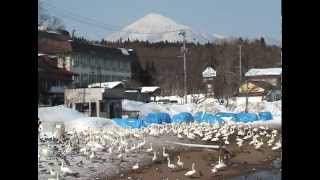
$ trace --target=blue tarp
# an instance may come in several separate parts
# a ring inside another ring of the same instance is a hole
[[[257,121],[258,119],[258,118],[257,114],[253,113],[248,113],[242,112],[235,115],[235,120],[238,122],[250,122]]]
[[[197,112],[199,113],[197,113],[193,116],[195,121],[197,121],[199,123],[203,122],[207,122],[211,124],[223,123],[222,122],[224,121],[219,117],[209,113]]]
[[[267,121],[268,120],[272,120],[273,118],[271,112],[260,112],[259,115],[259,120]]]
[[[118,118],[113,118],[115,119],[111,119],[119,126],[125,128],[141,128],[147,126],[143,123],[145,122],[141,119],[134,119],[128,118],[124,119]]]
[[[179,123],[188,122],[192,122],[194,121],[193,117],[190,113],[186,112],[181,112],[183,113],[180,113],[176,115],[174,115],[172,119],[172,123]]]
[[[169,114],[168,113],[158,112],[156,113],[149,113],[144,119],[145,123],[148,124],[154,124],[152,123],[158,124],[167,123],[171,123],[171,119]]]
[[[214,115],[220,118],[220,119],[224,119],[225,118],[231,120],[236,120],[236,114],[234,113],[220,112]]]

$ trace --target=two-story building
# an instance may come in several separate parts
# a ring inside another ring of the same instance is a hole
[[[122,48],[110,48],[100,45],[89,44],[89,43],[73,41],[71,42],[72,50],[70,65],[70,71],[79,74],[74,81],[74,85],[77,87],[87,87],[89,84],[102,82],[127,80],[131,79],[132,75],[131,65],[133,61],[133,57],[129,54],[134,50],[129,50]]]

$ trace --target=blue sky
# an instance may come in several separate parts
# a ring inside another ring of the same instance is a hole
[[[171,18],[178,23],[186,25],[196,30],[213,34],[214,33],[226,36],[239,36],[249,38],[253,38],[265,35],[278,40],[281,39],[281,24],[280,20],[281,14],[281,0],[43,0],[48,14],[61,18],[66,26],[68,30],[76,29],[76,34],[84,36],[90,39],[100,39],[121,28],[135,21],[149,13],[158,13]]]

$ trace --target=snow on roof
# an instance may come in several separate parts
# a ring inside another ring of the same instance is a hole
[[[130,55],[127,49],[123,48],[117,48],[120,49],[123,55]]]
[[[38,53],[38,56],[45,56],[47,54]]]
[[[138,93],[140,91],[136,90],[127,90],[124,92],[129,93]]]
[[[116,87],[121,84],[123,85],[124,83],[120,81],[115,81],[111,82],[105,82],[101,83],[101,87],[107,88],[108,89],[112,89]],[[96,83],[88,85],[89,88],[98,87],[100,87],[100,83]]]
[[[249,70],[245,75],[246,76],[256,76],[271,75],[281,75],[282,73],[282,68],[269,68],[259,69],[253,68]]]
[[[203,72],[202,71],[202,76],[205,77],[215,77],[216,76],[216,72],[212,67],[208,66],[208,68],[207,66]]]
[[[160,87],[156,86],[150,86],[148,87],[141,87],[141,93],[151,93],[157,90],[158,89],[160,89]]]

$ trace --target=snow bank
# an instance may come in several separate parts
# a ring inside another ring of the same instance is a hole
[[[81,118],[66,122],[65,123],[66,130],[70,130],[74,129],[77,131],[82,131],[90,129],[110,128],[116,128],[117,126],[113,123],[114,122],[110,119],[95,117],[84,117],[86,118]]]
[[[131,111],[140,111],[140,117],[143,117],[147,116],[148,113],[153,112],[163,112],[167,113],[171,116],[182,112],[186,112],[195,113],[196,107],[194,104],[183,104],[185,105],[177,104],[157,104],[153,102],[149,103],[146,103],[128,100],[123,100],[122,103],[122,107],[124,110]]]
[[[63,105],[58,105],[60,106],[46,107],[42,107],[38,108],[38,115],[39,119],[43,122],[64,122],[80,118],[86,117],[88,116],[84,114],[72,109],[68,108]]]

